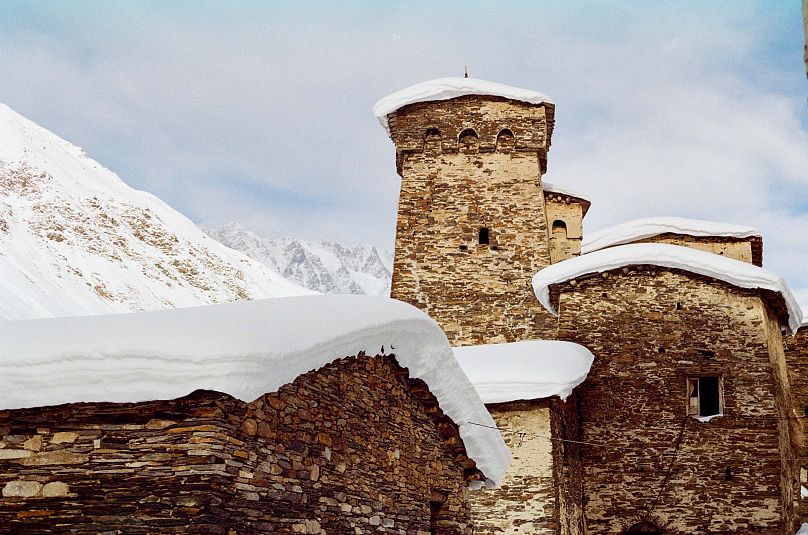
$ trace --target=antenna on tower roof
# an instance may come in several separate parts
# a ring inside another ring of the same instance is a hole
[[[464,66],[464,78],[468,78],[468,67],[466,66]]]

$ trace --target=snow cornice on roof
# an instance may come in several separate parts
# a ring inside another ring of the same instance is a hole
[[[594,359],[593,354],[586,348],[576,343],[552,340],[531,340],[519,342],[459,347],[454,348],[454,353],[460,365],[473,384],[484,403],[499,403],[523,400],[533,400],[557,396],[564,400],[586,379]]]
[[[664,234],[675,234],[699,237],[721,237],[742,239],[746,238],[761,237],[761,233],[754,227],[678,217],[654,217],[628,221],[584,236],[581,248],[582,255],[609,247],[626,244]]]
[[[544,307],[557,316],[556,306],[552,301],[550,293],[551,286],[596,273],[600,273],[632,265],[650,265],[676,269],[712,278],[740,288],[765,290],[781,295],[786,308],[785,317],[780,320],[786,333],[794,334],[803,322],[801,309],[785,281],[781,277],[752,264],[687,247],[666,244],[642,243],[615,246],[565,260],[542,269],[533,278],[533,287],[535,294]]]
[[[583,208],[583,216],[585,216],[591,205],[591,200],[586,196],[569,190],[554,183],[542,180],[542,188],[545,194],[553,194],[570,197],[579,201]]]
[[[510,458],[509,451],[475,389],[461,369],[442,330],[431,318],[410,304],[382,297],[334,295],[322,295],[261,300],[154,312],[4,322],[0,334],[0,410],[81,402],[134,402],[177,398],[199,389],[222,391],[247,403],[292,381],[297,377],[345,356],[386,354],[393,355],[400,366],[408,368],[410,377],[425,381],[444,413],[457,424],[467,453],[487,479],[489,487],[501,480]]]
[[[495,96],[536,105],[545,104],[554,105],[553,101],[547,96],[538,92],[474,78],[448,77],[422,82],[396,92],[379,100],[373,107],[373,113],[383,128],[389,133],[388,115],[408,105],[420,102],[437,101],[445,100],[468,95],[482,95]]]

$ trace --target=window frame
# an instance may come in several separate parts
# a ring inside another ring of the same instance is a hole
[[[723,376],[719,374],[705,374],[703,375],[688,375],[686,379],[686,407],[687,415],[697,418],[709,418],[724,415],[725,406],[724,401],[724,393]],[[716,413],[707,415],[702,414],[701,402],[702,400],[702,386],[700,380],[705,378],[717,379],[718,408]],[[693,396],[691,386],[696,383],[697,395]],[[693,402],[693,397],[698,401],[694,409]]]

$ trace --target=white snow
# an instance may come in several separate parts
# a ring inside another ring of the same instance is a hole
[[[800,528],[796,533],[795,535],[808,535],[808,523],[803,523]]]
[[[0,104],[0,320],[69,315],[98,314],[201,305],[247,298],[260,298],[313,293],[288,281],[261,264],[210,239],[188,219],[151,194],[133,189],[75,146]]]
[[[801,309],[803,320],[801,326],[801,328],[808,327],[808,306],[803,305],[802,304]]]
[[[804,487],[806,486],[801,486],[800,489],[800,493],[801,499],[805,499],[808,498],[808,488]]]
[[[716,415],[704,416],[696,417],[695,419],[702,423],[708,423],[713,419],[724,415],[722,414],[714,414]]]
[[[783,297],[788,313],[787,324],[782,325],[789,334],[794,334],[802,323],[802,312],[787,284],[782,278],[755,265],[687,247],[666,244],[648,243],[641,243],[616,246],[571,258],[544,268],[533,277],[533,286],[535,294],[544,307],[557,316],[557,312],[550,299],[550,286],[589,274],[607,271],[631,265],[653,265],[678,269],[717,279],[738,287],[750,289],[763,289],[779,293]]]
[[[569,342],[549,340],[532,340],[510,343],[457,347],[453,349],[455,357],[485,403],[495,403],[543,398],[557,396],[564,400],[572,393],[573,389],[585,380],[594,358],[591,352],[581,345]]]
[[[544,191],[549,192],[565,195],[590,202],[591,201],[587,196],[580,194],[559,186],[554,183],[542,181],[542,187]]]
[[[744,238],[761,236],[760,232],[753,227],[677,217],[653,217],[628,221],[584,236],[581,247],[581,253],[584,254],[609,247],[634,242],[667,233],[703,237],[721,237]]]
[[[407,105],[420,102],[448,100],[457,97],[469,95],[484,95],[497,96],[531,104],[554,103],[549,97],[538,92],[474,78],[446,77],[422,82],[396,92],[381,99],[373,106],[373,113],[381,125],[389,134],[388,115]]]
[[[223,392],[247,402],[294,380],[299,375],[318,368],[336,359],[364,351],[369,355],[394,354],[398,364],[409,369],[410,377],[424,379],[446,415],[458,424],[466,450],[492,485],[500,480],[511,457],[498,431],[472,423],[496,427],[475,390],[456,361],[444,333],[432,319],[413,306],[384,297],[323,295],[270,299],[154,312],[5,322],[0,330],[0,410],[78,402],[134,402],[181,397],[199,388]]]

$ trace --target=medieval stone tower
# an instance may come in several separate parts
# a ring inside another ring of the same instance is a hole
[[[373,109],[395,143],[397,171],[402,178],[391,297],[414,304],[432,316],[442,327],[453,345],[505,342],[533,338],[549,338],[555,336],[555,321],[536,301],[530,289],[531,276],[551,262],[549,227],[555,228],[556,243],[570,237],[572,245],[561,243],[558,248],[574,255],[579,248],[581,207],[578,201],[578,221],[548,221],[545,196],[542,186],[554,123],[554,105],[546,95],[474,79],[448,78],[422,83],[384,98]]]

